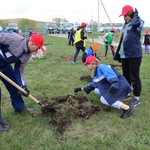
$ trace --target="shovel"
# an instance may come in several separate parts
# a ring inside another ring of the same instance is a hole
[[[32,100],[38,104],[47,111],[50,112],[56,112],[55,108],[54,108],[51,106],[47,104],[47,105],[44,104],[38,100],[30,94],[27,96],[32,99]],[[13,81],[1,72],[0,71],[0,76],[10,83],[12,85],[18,89],[20,91],[25,94],[27,94],[27,92]]]

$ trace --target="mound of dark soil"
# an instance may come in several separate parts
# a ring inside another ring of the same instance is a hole
[[[81,76],[80,79],[82,81],[92,82],[93,78],[89,75],[87,76]]]
[[[110,64],[114,69],[118,70],[122,69],[122,65]]]
[[[46,98],[43,102],[44,103],[46,103],[52,106],[56,109],[56,111],[55,113],[47,112],[43,107],[41,110],[43,115],[49,117],[50,117],[50,119],[49,124],[55,127],[56,131],[61,134],[63,134],[67,128],[67,127],[71,125],[72,121],[75,119],[81,119],[85,120],[88,119],[94,114],[98,113],[100,110],[99,106],[95,105],[92,104],[85,96],[81,97],[81,96],[68,95],[66,96],[54,97],[50,98]]]

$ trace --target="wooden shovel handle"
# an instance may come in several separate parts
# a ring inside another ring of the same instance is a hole
[[[24,93],[25,94],[27,94],[27,92],[13,81],[4,74],[1,72],[0,71],[0,76],[3,78],[15,87],[20,91]],[[27,96],[30,98],[34,101],[39,104],[41,102],[39,101],[34,97],[30,94]]]

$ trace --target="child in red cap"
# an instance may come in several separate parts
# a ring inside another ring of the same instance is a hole
[[[100,46],[96,43],[93,44],[83,52],[82,57],[82,62],[84,63],[85,62],[87,57],[92,55],[93,56],[94,56],[98,59],[100,60],[101,59],[97,56],[96,51],[98,51],[99,47]]]
[[[76,50],[73,57],[73,64],[76,64],[76,60],[81,49],[83,53],[84,52],[86,48],[86,44],[85,39],[87,39],[87,35],[85,27],[86,27],[86,23],[82,22],[81,24],[82,25],[78,27],[76,31],[74,45],[75,43]]]
[[[115,51],[114,52],[113,42],[114,36],[116,32],[116,29],[114,28],[112,28],[110,32],[106,33],[102,38],[103,38],[105,49],[104,58],[108,57],[107,56],[108,49],[108,45],[110,45],[110,48],[112,52],[112,56],[114,57]]]
[[[75,36],[74,28],[71,28],[68,32],[68,45],[69,45],[72,46],[70,45],[74,46],[74,34]]]
[[[150,42],[150,37],[149,30],[144,31],[146,32],[144,36],[143,37],[142,43],[143,43],[145,50],[145,54],[149,54],[149,50]]]
[[[124,98],[128,93],[132,92],[131,88],[129,84],[123,75],[122,75],[109,65],[104,64],[100,64],[99,60],[95,57],[93,56],[89,56],[85,59],[87,60],[81,65],[85,65],[89,68],[88,69],[93,71],[94,73],[93,78],[93,82],[88,86],[81,88],[75,88],[74,91],[76,93],[80,91],[83,91],[87,93],[87,94],[91,92],[93,90],[95,90],[96,94],[101,95],[100,101],[104,104],[115,108],[122,109],[123,111],[122,115],[120,117],[123,119],[127,118],[134,110],[133,108],[127,105],[120,101],[120,100],[124,99]]]

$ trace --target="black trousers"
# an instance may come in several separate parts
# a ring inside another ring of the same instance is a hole
[[[140,67],[142,59],[143,58],[127,58],[129,59],[124,59],[120,60],[122,61],[122,68],[123,74],[129,83],[133,88],[133,94],[136,96],[140,96],[141,94],[141,89],[142,89],[140,77]]]

